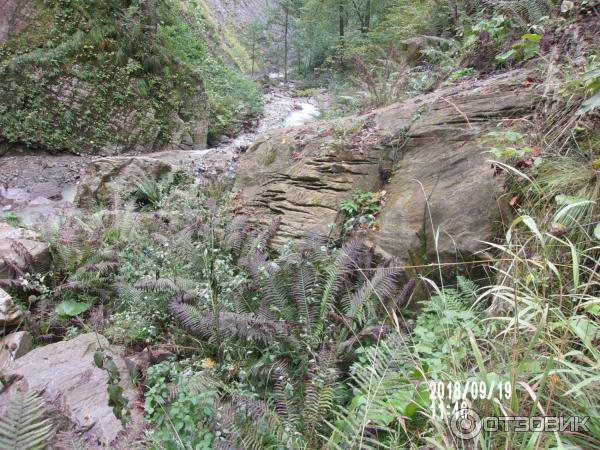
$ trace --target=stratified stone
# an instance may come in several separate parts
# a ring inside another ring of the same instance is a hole
[[[494,238],[503,218],[503,176],[496,177],[480,139],[505,119],[521,119],[534,110],[535,88],[524,82],[532,73],[525,70],[517,70],[486,79],[443,88],[372,112],[366,115],[276,130],[266,133],[242,155],[235,184],[245,208],[252,211],[260,223],[269,223],[275,215],[283,221],[274,243],[298,237],[311,228],[328,233],[328,226],[340,222],[340,202],[351,197],[354,190],[386,191],[385,204],[378,218],[379,232],[368,231],[367,235],[381,253],[409,262],[419,252],[430,261],[472,256],[486,247],[484,242]],[[435,248],[433,236],[437,234],[439,238]]]
[[[96,204],[105,205],[111,204],[119,199],[125,199],[134,192],[141,181],[147,179],[158,181],[164,176],[173,171],[173,166],[153,158],[143,157],[109,157],[93,161],[86,167],[84,175],[77,189],[75,202],[78,206],[88,208]]]

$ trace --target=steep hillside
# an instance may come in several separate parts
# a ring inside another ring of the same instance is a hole
[[[141,7],[138,2],[59,0],[48,2],[24,0],[5,3],[0,48],[0,83],[4,86],[0,96],[0,135],[5,141],[53,151],[112,154],[127,151],[146,151],[168,147],[204,147],[209,133],[214,136],[235,130],[245,115],[256,113],[261,104],[256,88],[224,63],[205,45],[206,15],[192,5],[175,0],[162,2],[157,10]]]

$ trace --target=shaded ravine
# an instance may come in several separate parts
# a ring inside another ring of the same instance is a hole
[[[16,214],[26,226],[34,226],[47,219],[75,213],[73,203],[81,172],[90,162],[100,158],[99,156],[55,155],[32,153],[23,155],[0,157],[0,208],[2,215]],[[285,91],[278,89],[273,89],[265,95],[265,106],[264,113],[253,129],[243,132],[234,138],[225,139],[213,148],[198,150],[169,150],[142,155],[180,166],[190,171],[200,183],[204,178],[220,176],[233,179],[236,172],[239,153],[244,151],[264,132],[278,128],[299,125],[315,119],[319,114],[315,100],[308,98],[294,98]]]

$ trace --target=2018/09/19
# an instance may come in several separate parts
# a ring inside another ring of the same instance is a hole
[[[488,383],[481,381],[474,381],[468,380],[463,382],[456,381],[454,382],[432,381],[428,382],[428,386],[431,400],[450,400],[453,402],[463,399],[471,398],[473,400],[490,400],[493,398],[500,400],[506,400],[510,399],[512,392],[512,384],[510,381],[500,382],[493,380]]]

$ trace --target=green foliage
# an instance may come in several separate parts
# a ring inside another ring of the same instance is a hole
[[[496,56],[496,60],[500,62],[505,62],[511,59],[517,61],[528,60],[538,55],[541,38],[540,34],[527,33],[521,36],[521,40],[513,44],[511,50]]]
[[[232,134],[240,131],[247,118],[258,114],[262,109],[262,96],[256,85],[224,62],[222,56],[211,50],[203,41],[212,39],[218,33],[216,24],[211,22],[209,7],[204,4],[187,5],[177,0],[169,0],[161,10],[164,22],[159,31],[175,55],[201,76],[207,97],[209,126],[209,139],[213,139],[225,134]],[[193,114],[193,110],[185,112]]]
[[[598,62],[598,55],[595,54],[590,56],[587,62],[585,72],[579,77],[572,81],[570,88],[571,90],[576,89],[582,91],[584,96],[589,97],[585,100],[577,111],[577,115],[581,115],[589,113],[600,107],[600,65]]]
[[[17,228],[22,226],[22,222],[20,218],[15,212],[11,211],[9,212],[4,214],[3,218],[6,222],[7,223],[13,227]]]
[[[120,384],[121,380],[120,372],[113,359],[112,356],[101,350],[94,353],[94,362],[97,367],[106,371],[108,375],[107,386],[108,400],[108,404],[112,409],[114,414],[121,422],[125,426],[130,419],[130,412],[128,408],[128,401],[123,394],[123,389]]]
[[[0,418],[0,449],[5,450],[41,450],[48,447],[54,435],[54,425],[49,418],[44,417],[47,413],[44,400],[36,393],[32,391],[22,392],[18,391],[6,406],[6,410]]]
[[[151,344],[159,342],[160,338],[169,322],[169,318],[166,312],[166,302],[154,296],[145,295],[145,296],[123,305],[120,311],[114,313],[111,317],[111,325],[105,330],[105,334],[110,340],[121,344],[132,345],[140,343]]]
[[[495,131],[486,134],[482,141],[483,144],[489,145],[489,152],[496,158],[504,159],[507,158],[522,158],[531,156],[534,151],[532,147],[526,144],[525,136],[521,132],[515,131]]]
[[[477,287],[464,278],[459,278],[456,288],[445,288],[423,303],[423,307],[416,320],[414,331],[411,336],[396,332],[374,345],[359,350],[357,362],[352,365],[350,372],[353,394],[349,403],[337,409],[336,420],[331,424],[332,432],[327,445],[336,448],[362,448],[393,449],[407,446],[410,437],[417,440],[427,428],[425,419],[431,408],[430,391],[426,381],[456,377],[462,379],[469,371],[471,365],[469,361],[471,353],[464,341],[467,329],[473,331],[476,336],[482,336],[483,332],[478,311],[470,308],[475,299],[474,292]],[[374,434],[369,430],[378,430]]]
[[[145,178],[138,183],[132,195],[132,197],[139,211],[152,211],[160,208],[162,200],[170,190],[173,181],[172,178],[168,179],[160,180]]]
[[[377,221],[376,216],[383,206],[384,202],[385,191],[375,193],[371,192],[364,192],[360,190],[355,190],[352,195],[351,199],[343,200],[340,204],[340,210],[344,213],[345,219],[344,218],[343,228],[346,233],[356,229],[369,229],[375,226]]]
[[[462,68],[464,69],[460,69],[456,70],[449,75],[448,78],[449,81],[456,81],[466,77],[469,77],[475,74],[475,70],[472,68]]]
[[[178,363],[170,361],[166,361],[149,368],[145,382],[147,388],[144,407],[147,419],[154,428],[149,436],[150,442],[154,442],[162,448],[171,449],[177,449],[181,447],[199,449],[210,449],[215,436],[209,430],[210,423],[216,419],[217,411],[214,403],[217,392],[215,388],[209,384],[203,384],[204,390],[194,389],[193,379],[203,378],[201,372],[193,372],[198,369],[192,365],[185,368],[184,362]],[[166,386],[170,383],[175,383],[185,387],[175,392]]]
[[[60,319],[64,319],[77,316],[89,310],[90,306],[88,303],[81,302],[77,302],[73,300],[67,300],[60,303],[56,308],[56,313]]]

